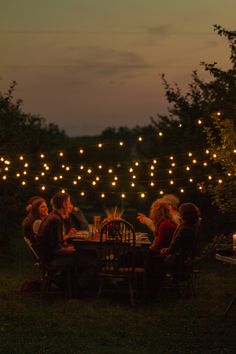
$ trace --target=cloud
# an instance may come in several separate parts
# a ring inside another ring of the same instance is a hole
[[[80,70],[89,72],[94,75],[95,74],[102,76],[107,76],[109,77],[118,75],[123,77],[136,75],[142,70],[152,69],[153,65],[149,64],[141,55],[135,52],[131,51],[121,51],[110,48],[105,48],[96,46],[92,46],[83,48],[73,47],[68,48],[68,55],[66,61],[67,65],[71,65],[71,68],[76,67]]]
[[[171,25],[167,24],[163,25],[161,25],[152,27],[148,27],[147,29],[147,33],[151,34],[152,35],[157,35],[162,37],[171,34],[170,32],[171,28]]]

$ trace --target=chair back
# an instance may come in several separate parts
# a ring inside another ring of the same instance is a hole
[[[38,254],[33,247],[32,242],[26,237],[24,237],[24,240],[27,245],[34,256],[37,262],[39,262],[40,259]]]
[[[133,272],[135,265],[135,233],[134,228],[131,224],[124,220],[120,219],[115,219],[104,224],[101,229],[100,236],[100,257],[102,264],[102,271],[111,273],[115,274]]]

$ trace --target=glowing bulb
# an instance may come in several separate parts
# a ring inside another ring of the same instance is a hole
[[[180,190],[181,193],[184,193],[184,189],[182,187]]]
[[[101,169],[102,169],[102,165],[99,165],[98,168]]]
[[[152,173],[151,171],[150,176],[153,177],[154,175],[153,171]]]
[[[139,166],[139,162],[135,162],[135,166]]]
[[[74,185],[77,185],[77,181],[75,179],[73,182]]]
[[[217,116],[220,116],[221,114],[221,112],[217,112]]]
[[[192,177],[191,179],[190,177],[189,182],[192,183],[193,181]]]
[[[56,181],[57,179],[58,181],[58,177],[56,175],[53,179]]]
[[[118,177],[116,176],[115,175],[114,180],[118,180]]]
[[[145,193],[141,193],[140,197],[141,195],[141,198],[145,198]]]
[[[20,173],[18,173],[17,172],[16,177],[20,177]]]
[[[103,192],[101,195],[101,198],[105,198],[105,194]]]
[[[158,134],[160,137],[164,135],[163,134],[162,132],[158,132],[160,133]]]
[[[81,164],[80,169],[83,170],[84,168],[83,164],[82,166]]]
[[[212,180],[212,176],[209,175],[208,178],[210,180]]]
[[[150,167],[151,170],[154,170],[155,168],[152,164]]]
[[[102,148],[103,145],[100,143],[98,145],[99,148]]]
[[[7,179],[7,176],[5,175],[3,175],[2,179],[5,180]]]
[[[120,146],[123,146],[124,144],[121,140],[119,143]]]
[[[83,154],[85,152],[83,151],[85,150],[81,149],[79,150],[80,154]]]
[[[126,196],[123,192],[121,195],[122,198],[125,198]]]
[[[24,158],[22,155],[18,158],[21,160],[25,159]]]
[[[109,169],[108,172],[109,173],[111,174],[113,171],[112,169]]]
[[[204,152],[207,154],[211,153],[210,152],[208,149]]]
[[[196,164],[197,162],[197,160],[195,159],[191,161],[193,162],[191,163]]]
[[[219,184],[222,184],[223,182],[222,178],[221,180],[220,178],[218,181]]]
[[[155,183],[154,182],[150,182],[150,186],[153,186],[151,187],[155,186]]]
[[[61,175],[60,174],[59,179],[63,179],[63,176]]]
[[[82,177],[81,176],[77,176],[77,179],[80,180],[81,180]]]
[[[135,179],[136,179],[136,175],[133,175],[132,178]]]
[[[38,175],[37,177],[36,175],[35,180],[38,181],[39,179]]]
[[[65,189],[63,189],[62,188],[61,193],[65,193]]]
[[[172,163],[171,166],[174,167],[177,165],[174,163]]]
[[[216,158],[218,156],[215,154],[213,154],[213,158]]]
[[[26,175],[27,175],[27,171],[23,171],[23,174]]]
[[[26,168],[29,166],[28,163],[25,163],[24,166]]]
[[[154,159],[153,162],[153,164],[156,164],[157,162],[158,161]]]
[[[133,181],[131,184],[131,187],[135,187],[135,183]]]
[[[93,181],[92,184],[94,187],[96,185],[96,181]]]
[[[198,121],[199,126],[200,125],[202,124],[202,120],[200,118]]]
[[[173,179],[172,181],[171,179],[170,184],[173,185],[174,183]]]
[[[41,172],[41,176],[44,176],[46,174],[43,172]]]
[[[89,169],[86,171],[90,174],[93,172],[91,171],[93,170]]]
[[[202,164],[206,167],[207,166],[207,162],[205,162]]]
[[[175,158],[172,156],[170,156],[170,160],[173,160]]]
[[[61,152],[59,154],[60,157],[64,156],[64,154],[65,153]]]
[[[190,169],[189,165],[188,167],[187,165],[186,170],[189,171]]]
[[[5,171],[8,171],[10,169],[7,167],[5,167]]]
[[[68,165],[66,168],[66,171],[69,171],[70,169],[70,167]]]
[[[144,139],[140,136],[138,139],[139,142],[140,140],[140,142]]]
[[[160,195],[163,195],[164,193],[163,189],[162,191],[161,189],[159,192]]]
[[[182,124],[180,122],[178,126],[180,129],[182,126]]]
[[[63,163],[61,166],[64,170],[65,166]]]
[[[188,156],[191,157],[192,155],[191,151],[190,153],[189,151]]]
[[[10,161],[9,160],[5,160],[4,162],[6,165],[10,165]]]
[[[83,196],[86,194],[83,192],[81,192],[80,195]]]
[[[43,159],[45,157],[44,154],[41,154],[40,157],[41,158]]]
[[[112,183],[112,186],[115,186],[116,184],[116,182],[114,180]]]
[[[50,169],[49,166],[47,166],[44,168],[48,171]]]
[[[168,173],[171,174],[172,174],[172,170],[169,170]]]
[[[133,172],[133,168],[130,168],[129,171],[131,174]]]
[[[45,190],[47,188],[43,185],[41,188],[41,190]]]
[[[96,180],[97,181],[101,180],[100,179],[97,175]]]

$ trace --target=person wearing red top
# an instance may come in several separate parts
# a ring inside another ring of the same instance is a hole
[[[173,221],[170,214],[169,209],[167,204],[160,199],[157,199],[152,205],[151,207],[150,216],[155,226],[155,234],[154,232],[155,237],[153,242],[151,246],[150,247],[150,251],[154,252],[159,253],[162,248],[166,248],[169,247],[170,243],[171,243],[174,232],[177,226]]]
[[[170,213],[167,203],[160,199],[158,199],[152,204],[150,212],[150,217],[153,222],[155,226],[155,237],[153,242],[149,250],[146,261],[146,276],[147,296],[150,298],[155,298],[162,278],[165,274],[160,270],[163,268],[162,263],[162,259],[160,253],[163,248],[168,248],[171,243],[177,224],[173,222]]]

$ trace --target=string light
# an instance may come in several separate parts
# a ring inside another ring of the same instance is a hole
[[[119,143],[120,146],[123,146],[124,144],[121,140]]]
[[[141,195],[141,198],[145,198],[145,193],[141,193],[140,197]]]
[[[101,198],[105,198],[105,194],[103,192],[101,195]]]
[[[103,145],[100,143],[98,145],[99,148],[102,148]]]
[[[61,157],[65,156],[64,155],[63,152],[60,152],[59,155]]]
[[[45,157],[44,154],[40,154],[40,158],[43,159]]]
[[[161,137],[163,136],[163,133],[161,132],[160,131],[158,135]]]
[[[141,141],[139,142],[143,141],[143,139],[140,135],[140,137],[138,137],[138,141]]]
[[[85,150],[81,149],[79,150],[80,154],[83,154],[85,152],[83,151]]]
[[[122,198],[125,198],[126,196],[123,192],[121,195]]]

